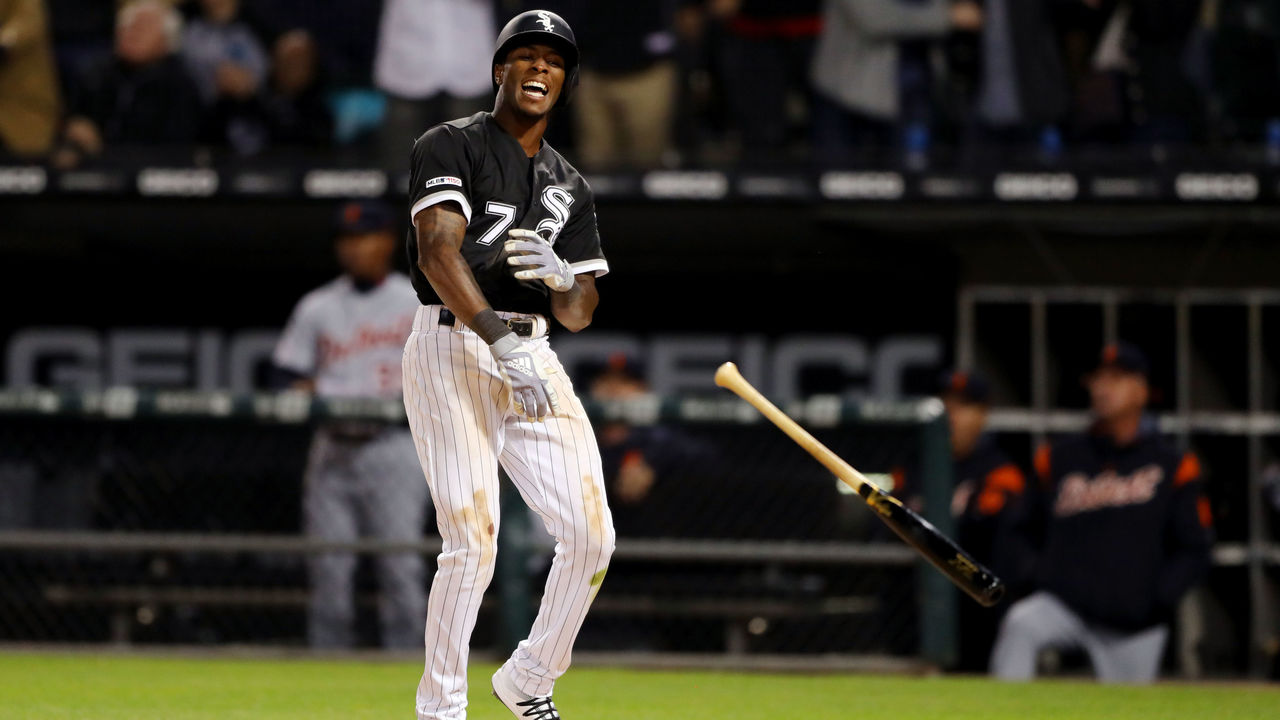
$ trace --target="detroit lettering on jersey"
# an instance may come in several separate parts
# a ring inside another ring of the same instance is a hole
[[[1053,509],[1055,515],[1062,517],[1109,507],[1118,507],[1149,502],[1155,497],[1156,487],[1164,478],[1164,471],[1158,464],[1148,464],[1127,475],[1122,475],[1110,470],[1105,471],[1091,480],[1086,474],[1077,472],[1067,474],[1062,479]]]
[[[357,290],[349,278],[343,276],[310,292],[299,301],[284,330],[273,354],[274,364],[315,380],[317,394],[327,396],[362,397],[398,397],[401,391],[401,360],[405,342],[411,330],[414,313],[419,304],[408,278],[399,273],[392,273],[377,287],[365,292]]]
[[[420,211],[446,201],[460,207],[468,223],[461,251],[486,299],[495,310],[549,314],[549,289],[542,281],[519,281],[514,279],[504,246],[508,231],[516,228],[538,231],[577,274],[591,273],[598,277],[608,272],[608,264],[601,249],[593,197],[590,188],[578,172],[545,141],[533,159],[527,157],[519,142],[499,126],[490,113],[485,112],[432,127],[414,143],[411,159],[410,219],[412,223]],[[413,286],[423,305],[440,304],[440,299],[418,267],[416,230],[411,226],[406,244]]]
[[[1012,534],[1011,547],[1016,551],[1019,543],[1028,542],[1037,586],[1054,594],[1084,618],[1120,630],[1137,630],[1165,620],[1181,594],[1208,564],[1211,520],[1201,489],[1199,464],[1193,454],[1178,452],[1153,431],[1146,430],[1130,443],[1119,447],[1107,436],[1088,433],[1066,438],[1036,451],[1034,462],[1040,481],[1030,503],[1018,509],[1028,512],[1012,524],[1023,529]]]
[[[408,335],[412,321],[412,315],[403,315],[392,324],[377,325],[373,323],[355,328],[354,336],[336,336],[322,333],[318,340],[319,358],[317,364],[318,369],[325,369],[337,363],[362,354],[390,347],[401,349]]]

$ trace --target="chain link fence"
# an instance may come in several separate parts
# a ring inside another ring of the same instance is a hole
[[[295,394],[236,396],[218,393],[117,391],[76,394],[43,391],[0,393],[0,641],[163,644],[258,644],[300,646],[315,642],[318,560],[349,560],[348,600],[336,610],[351,625],[342,641],[355,646],[420,644],[420,630],[394,626],[397,615],[413,617],[431,579],[439,540],[426,493],[393,496],[392,503],[424,505],[408,538],[376,530],[387,523],[367,504],[359,533],[345,538],[315,530],[340,521],[308,512],[305,482],[318,435],[359,444],[406,432],[399,402],[325,401]],[[882,527],[856,495],[849,494],[806,453],[735,398],[645,398],[592,404],[619,541],[610,572],[580,638],[580,650],[757,655],[924,657],[944,662],[953,643],[953,592]],[[929,461],[942,470],[932,480],[948,494],[946,435],[935,402],[881,405],[816,398],[788,409],[836,452],[870,475]],[[551,557],[552,542],[505,481],[498,575],[482,609],[473,646],[503,651],[527,632]],[[381,483],[407,465],[421,476],[410,445],[407,458],[377,460],[351,472],[351,483]]]

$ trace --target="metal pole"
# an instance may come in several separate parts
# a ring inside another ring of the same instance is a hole
[[[1034,439],[1037,445],[1045,441],[1044,417],[1049,408],[1047,326],[1047,313],[1046,300],[1043,293],[1038,292],[1033,294],[1030,303],[1031,318],[1030,316],[1031,370],[1031,385],[1030,392],[1032,407],[1039,419],[1036,425]]]
[[[968,287],[960,290],[959,302],[957,304],[957,320],[956,361],[958,369],[968,371],[973,369],[974,361],[974,345],[975,299],[973,293]]]
[[[1249,673],[1255,677],[1264,677],[1268,669],[1265,651],[1266,635],[1271,634],[1274,609],[1270,607],[1266,585],[1265,560],[1264,555],[1267,533],[1262,483],[1263,463],[1263,439],[1258,428],[1251,427],[1248,437],[1248,506],[1249,549],[1248,572],[1251,602],[1250,624]],[[1263,410],[1262,306],[1258,299],[1251,297],[1248,306],[1248,348],[1249,410],[1251,419]]]
[[[1118,300],[1117,293],[1113,291],[1107,291],[1103,303],[1103,336],[1102,340],[1104,345],[1115,343],[1118,339]]]
[[[1190,442],[1190,418],[1192,402],[1191,397],[1191,352],[1190,329],[1190,300],[1185,292],[1179,292],[1175,301],[1176,345],[1176,395],[1177,413],[1181,421],[1178,436],[1179,447],[1183,450],[1188,449]]]
[[[916,573],[920,595],[919,602],[921,622],[921,653],[926,659],[940,667],[951,667],[958,660],[957,591],[944,576],[926,562],[919,561]],[[945,415],[940,415],[922,426],[919,434],[921,445],[921,474],[924,479],[924,516],[945,534],[954,537],[950,505],[951,496],[954,486],[949,428]]]
[[[502,526],[497,539],[498,548],[495,571],[499,582],[502,650],[504,654],[513,651],[521,640],[527,635],[532,624],[532,592],[529,580],[529,568],[531,537],[531,524],[528,510],[518,492],[503,471],[501,479],[500,504],[502,515]]]
[[[1179,448],[1184,452],[1190,448],[1191,376],[1190,306],[1191,298],[1189,293],[1180,290],[1175,297],[1175,386],[1176,414],[1179,419],[1177,437]],[[1180,604],[1180,608],[1187,609],[1189,601],[1191,609],[1186,612],[1194,612],[1194,608],[1202,608],[1202,604],[1195,601],[1194,593],[1189,600]],[[1194,671],[1193,667],[1184,663],[1182,670],[1184,675]]]

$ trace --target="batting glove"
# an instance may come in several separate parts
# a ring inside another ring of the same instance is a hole
[[[575,275],[569,264],[559,257],[546,239],[536,232],[522,229],[509,230],[509,238],[503,245],[509,255],[507,264],[526,268],[514,272],[514,278],[521,280],[541,280],[555,292],[566,292],[572,289],[575,283]]]
[[[507,380],[518,411],[530,420],[539,421],[550,414],[558,414],[560,410],[557,396],[547,377],[548,373],[536,357],[531,348],[512,332],[496,340],[489,348]]]

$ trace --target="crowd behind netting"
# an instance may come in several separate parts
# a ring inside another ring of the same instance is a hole
[[[492,108],[489,66],[500,19],[537,6],[559,12],[575,28],[582,51],[581,83],[570,109],[555,120],[548,140],[589,169],[722,166],[744,163],[920,163],[1019,148],[1048,161],[1082,148],[1151,155],[1167,148],[1217,149],[1280,162],[1280,0],[368,0],[6,0],[0,3],[0,143],[7,154],[66,169],[109,160],[123,148],[184,148],[206,157],[248,158],[329,153],[399,169],[412,139],[432,124]]]

